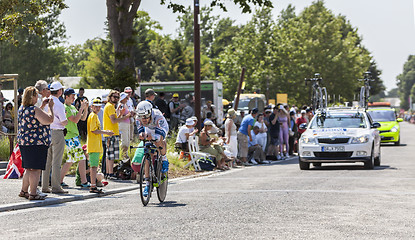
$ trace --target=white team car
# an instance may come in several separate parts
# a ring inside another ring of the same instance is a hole
[[[299,128],[307,130],[301,136],[299,140],[299,165],[301,170],[308,170],[311,162],[315,166],[321,166],[322,163],[346,163],[363,162],[366,169],[372,169],[376,166],[380,165],[381,158],[379,129],[380,124],[372,121],[371,117],[366,113],[365,109],[359,108],[351,108],[344,107],[342,108],[330,108],[317,112],[308,125],[302,123]]]

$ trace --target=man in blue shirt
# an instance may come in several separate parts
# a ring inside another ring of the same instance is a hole
[[[241,125],[239,129],[237,134],[238,144],[238,149],[239,155],[244,166],[250,166],[251,164],[247,162],[248,150],[249,146],[248,145],[248,140],[250,141],[254,140],[252,139],[251,130],[252,130],[255,123],[255,117],[256,117],[258,113],[258,109],[254,108],[249,115],[245,116],[242,120]]]

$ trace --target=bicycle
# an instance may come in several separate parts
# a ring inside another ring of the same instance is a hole
[[[370,82],[375,80],[373,79],[371,79],[371,72],[365,72],[364,75],[364,79],[358,79],[358,81],[362,81],[364,82],[364,86],[361,87],[360,92],[359,99],[359,103],[360,107],[367,109],[370,95]]]
[[[162,160],[159,151],[160,148],[154,145],[154,141],[144,141],[144,146],[138,148],[144,148],[144,154],[143,159],[140,170],[139,181],[140,189],[140,193],[141,201],[145,207],[149,202],[154,188],[157,188],[157,193],[158,199],[161,203],[165,200],[167,192],[168,180],[168,172],[164,173],[161,173],[162,167]],[[144,197],[144,189],[146,186],[146,181],[149,181],[149,186],[148,195]],[[149,167],[149,177],[147,180],[145,177],[145,173],[144,169],[147,164]]]
[[[312,88],[311,99],[312,107],[314,111],[318,109],[323,109],[327,108],[327,91],[325,87],[320,87],[320,83],[323,79],[321,77],[319,73],[315,73],[314,78],[305,78],[305,84],[307,87],[307,81],[313,82],[312,83]]]

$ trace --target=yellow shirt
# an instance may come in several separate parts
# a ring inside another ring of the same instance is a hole
[[[119,135],[119,128],[118,123],[113,124],[110,118],[111,115],[115,115],[115,117],[117,117],[116,112],[114,105],[108,102],[105,106],[104,108],[103,119],[103,129],[106,130],[112,130],[114,133],[114,135]],[[104,135],[104,137],[108,137],[110,135]]]
[[[87,153],[96,152],[102,153],[103,151],[101,134],[96,134],[91,131],[100,130],[101,128],[99,120],[98,115],[93,112],[88,116],[87,123],[87,127],[88,131],[87,138]]]

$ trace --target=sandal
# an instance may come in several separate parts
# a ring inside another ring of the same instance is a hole
[[[31,200],[45,200],[46,196],[44,196],[37,194],[34,195],[30,194],[28,199]]]
[[[90,188],[90,191],[88,192],[92,193],[103,194],[104,193],[102,189],[98,189],[97,187]]]
[[[29,193],[22,190],[21,191],[18,196],[21,197],[23,197],[27,199],[29,198]]]

